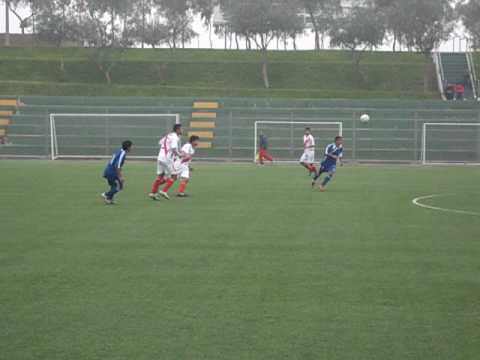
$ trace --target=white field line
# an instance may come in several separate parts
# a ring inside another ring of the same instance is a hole
[[[435,198],[448,196],[452,196],[454,194],[433,194],[431,195],[430,195],[418,197],[412,200],[412,203],[416,206],[426,209],[444,212],[460,214],[465,215],[476,216],[480,216],[480,213],[462,210],[445,208],[427,205],[420,202],[423,200],[426,200]]]

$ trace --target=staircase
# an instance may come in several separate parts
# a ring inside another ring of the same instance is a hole
[[[11,124],[12,118],[17,109],[18,104],[16,99],[0,98],[0,145],[6,145],[10,143],[7,136],[8,128]]]
[[[440,55],[441,65],[443,69],[443,77],[444,86],[449,85],[461,84],[465,85],[465,90],[464,99],[474,99],[474,91],[472,85],[472,75],[470,71],[469,65],[466,53],[441,53]]]
[[[213,140],[215,137],[214,131],[216,127],[215,121],[217,117],[217,112],[220,106],[218,102],[198,101],[193,103],[193,110],[190,125],[189,127],[191,131],[188,132],[188,137],[195,135],[200,137],[200,141],[198,145],[198,149],[211,149]]]

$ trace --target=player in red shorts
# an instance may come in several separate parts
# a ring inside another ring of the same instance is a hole
[[[264,161],[266,160],[272,162],[273,162],[273,158],[268,151],[268,140],[266,136],[262,133],[261,133],[259,137],[259,147],[258,160],[261,165],[264,165]]]

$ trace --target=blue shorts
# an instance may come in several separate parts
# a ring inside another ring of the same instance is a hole
[[[118,192],[119,191],[123,190],[123,184],[117,176],[113,177],[107,176],[105,176],[105,178],[107,181],[107,182],[112,189],[113,190]]]
[[[337,172],[336,171],[336,164],[331,164],[322,162],[321,164],[321,168],[320,168],[322,172],[333,173]]]

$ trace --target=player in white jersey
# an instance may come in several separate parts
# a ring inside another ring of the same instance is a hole
[[[300,160],[300,164],[308,170],[310,175],[312,174],[316,174],[317,170],[314,164],[315,160],[315,139],[311,133],[311,129],[307,127],[305,131],[303,139],[304,147],[304,152]]]
[[[185,191],[190,179],[190,175],[191,169],[190,164],[192,160],[195,153],[195,149],[198,145],[199,140],[200,138],[193,134],[190,138],[188,143],[183,146],[180,152],[181,158],[177,159],[174,166],[175,172],[180,178],[180,184],[177,196],[180,197],[187,197]]]
[[[174,168],[175,161],[180,157],[180,137],[182,133],[182,129],[180,124],[176,124],[173,128],[172,132],[168,134],[159,141],[160,149],[157,161],[157,177],[154,182],[149,197],[152,199],[157,200],[157,193],[168,199],[168,191],[175,182],[177,177]],[[159,192],[159,187],[165,183],[163,190]]]

